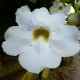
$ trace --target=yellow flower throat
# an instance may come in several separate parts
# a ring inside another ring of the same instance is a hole
[[[44,40],[47,41],[49,40],[49,31],[42,28],[40,28],[33,31],[33,40],[37,40],[39,37],[43,37]]]
[[[63,6],[59,6],[58,10],[63,10]]]

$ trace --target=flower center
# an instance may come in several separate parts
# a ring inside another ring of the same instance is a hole
[[[33,31],[33,40],[37,40],[39,37],[43,37],[44,40],[47,41],[49,40],[49,31],[42,28],[40,28]]]
[[[58,10],[63,10],[63,6],[59,6]]]

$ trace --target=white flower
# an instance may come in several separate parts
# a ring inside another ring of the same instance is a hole
[[[2,47],[4,51],[5,52],[9,55],[11,55],[15,56],[19,55],[19,61],[22,67],[29,71],[34,73],[38,73],[46,67],[51,68],[55,68],[59,66],[61,61],[61,58],[64,57],[72,56],[79,52],[80,48],[80,45],[77,39],[77,35],[79,32],[79,30],[74,26],[65,25],[65,15],[62,13],[56,13],[51,15],[46,8],[35,9],[32,13],[28,7],[29,6],[24,6],[20,8],[19,8],[16,13],[16,22],[17,22],[19,26],[13,26],[8,29],[5,33],[5,37],[4,35],[6,42],[5,40],[2,44]]]
[[[58,1],[54,1],[53,4],[54,5],[50,7],[50,13],[52,14],[57,12],[61,12],[65,14],[68,14],[70,12],[71,6],[72,5],[68,4],[66,6],[62,5],[64,4]]]

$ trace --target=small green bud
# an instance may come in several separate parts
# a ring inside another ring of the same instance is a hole
[[[67,21],[67,23],[71,25],[75,25],[80,26],[80,12],[74,12],[76,13],[72,13],[68,16]]]

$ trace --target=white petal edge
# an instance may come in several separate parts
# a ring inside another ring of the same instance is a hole
[[[79,32],[80,32],[76,26],[63,25],[59,25],[62,26],[56,30],[58,31],[54,32],[53,31],[50,37],[50,46],[52,46],[52,49],[56,51],[63,57],[73,56],[74,55],[78,53],[80,49],[80,45],[78,40],[77,37]]]
[[[39,56],[41,57],[39,58],[42,65],[42,66],[50,68],[55,68],[59,66],[61,62],[61,56],[56,54],[58,53],[56,51],[53,55],[53,53],[50,47],[49,48],[49,44],[43,41],[41,37],[35,44],[36,51],[40,54]]]
[[[57,9],[61,6],[63,6],[64,9],[64,7],[62,3],[58,1],[54,1],[53,4],[54,5],[49,8],[51,9],[49,9],[51,14],[60,12],[61,13],[64,11]]]
[[[64,7],[64,12],[63,10],[64,14],[68,14],[69,13],[71,9],[71,5],[69,4]]]
[[[59,25],[58,27],[57,25],[57,30],[55,30],[55,31],[50,33],[50,40],[59,40],[57,41],[61,40],[60,41],[68,40],[72,40],[77,41],[77,36],[79,32],[80,34],[80,32],[76,26],[64,25]]]
[[[22,12],[26,13],[27,12],[31,12],[28,6],[26,5],[24,6],[23,6],[17,9],[16,13],[21,13]]]
[[[79,52],[80,50],[80,43],[79,45],[78,41],[73,41],[67,40],[65,41],[52,41],[50,44],[51,48],[55,51],[60,55],[63,57],[68,57],[73,56]]]
[[[49,47],[49,44],[47,48],[47,45],[45,48],[44,46],[44,51],[42,51],[40,58],[43,66],[45,67],[52,68],[56,68],[60,65],[61,61],[61,57],[56,51],[52,51],[52,48]],[[46,51],[45,49],[46,47]]]
[[[20,28],[20,26],[11,26],[13,27],[9,27],[5,33],[4,38],[6,39],[4,40],[11,38],[15,37],[13,38],[16,39],[14,38],[20,39],[31,39],[32,35],[32,32],[30,31],[26,31]]]
[[[54,8],[58,8],[59,6],[63,6],[63,3],[62,3],[58,1],[54,1],[53,4]]]
[[[58,12],[58,8],[54,8],[54,6],[51,6],[49,9],[50,13],[52,14]]]
[[[50,16],[51,18],[51,20],[50,20],[52,24],[52,28],[55,30],[57,27],[57,26],[65,24],[66,19],[64,14],[62,13],[55,13]]]
[[[27,40],[24,39],[20,40],[22,39],[17,39],[11,38],[9,39],[8,39],[2,43],[2,47],[4,52],[9,55],[16,56],[28,50],[29,49],[31,44],[29,40],[25,39]]]
[[[34,17],[34,18],[37,22],[36,26],[42,27],[48,29],[49,29],[50,25],[51,27],[50,16],[51,16],[48,10],[44,7],[43,7],[39,9],[35,9],[32,13]]]
[[[16,21],[21,28],[25,30],[32,30],[34,28],[34,24],[38,23],[35,21],[33,16],[32,15],[32,14],[29,9],[28,6],[23,6],[21,7],[17,10],[15,14],[16,14]]]
[[[50,25],[51,24],[49,20],[48,20],[50,15],[47,9],[43,7],[42,8],[33,10],[32,12],[24,12],[24,11],[19,9],[18,11],[17,9],[16,16],[16,21],[20,27],[27,30],[31,30],[35,28],[36,27],[43,27],[41,26],[45,27]]]
[[[23,54],[20,54],[19,58],[19,62],[22,67],[30,72],[34,73],[38,73],[37,74],[44,69],[44,68],[41,63],[40,58],[40,54],[37,52],[35,47],[33,45],[28,51]]]

